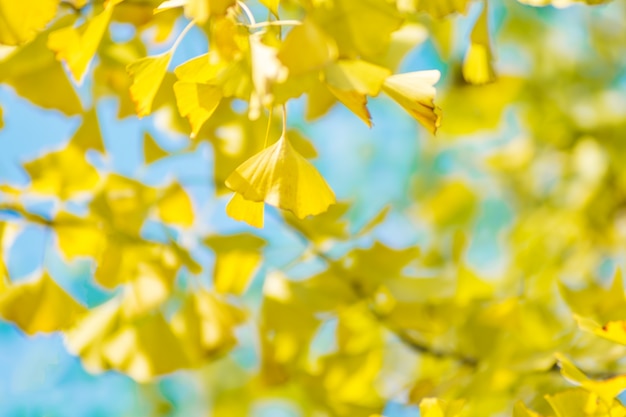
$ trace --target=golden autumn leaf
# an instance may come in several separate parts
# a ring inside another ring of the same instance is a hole
[[[356,91],[342,90],[335,88],[330,85],[326,85],[327,88],[333,96],[343,104],[369,127],[372,127],[371,115],[367,106],[367,96]]]
[[[513,412],[513,417],[541,417],[539,414],[527,408],[523,402],[519,401],[515,404]]]
[[[192,225],[194,221],[194,213],[191,199],[179,183],[175,182],[163,191],[163,193],[157,203],[157,211],[160,219],[166,223],[175,224],[184,227],[188,227]]]
[[[84,366],[92,372],[102,372],[109,369],[115,369],[128,374],[137,381],[146,382],[154,377],[191,366],[191,362],[165,318],[157,311],[137,317],[127,317],[122,313],[120,300],[115,298],[89,311],[90,312],[78,324],[66,333],[66,343],[70,351],[80,356]]]
[[[99,175],[97,170],[90,164],[86,161],[84,153],[74,145],[70,144],[66,148],[46,154],[39,158],[28,162],[24,164],[24,168],[29,175],[32,181],[31,190],[37,193],[55,195],[65,199],[77,193],[91,190],[99,181]]]
[[[0,44],[9,45],[17,45],[25,43],[33,39],[37,33],[43,30],[46,26],[55,16],[60,0],[26,0],[22,1],[4,0],[0,0]]]
[[[87,310],[65,292],[48,274],[44,273],[41,277],[34,281],[15,284],[8,286],[0,295],[0,316],[5,319],[14,322],[26,333],[30,335],[40,332],[50,332],[62,330],[73,324],[76,319]]]
[[[213,280],[216,291],[223,293],[229,293],[237,295],[241,295],[245,292],[249,285],[254,273],[262,261],[262,255],[261,250],[265,243],[262,239],[250,234],[235,234],[237,235],[217,236],[211,236],[204,241],[207,245],[213,249],[216,254],[216,259],[213,274]]]
[[[127,70],[132,79],[132,83],[130,87],[131,96],[135,104],[137,114],[140,118],[151,113],[153,101],[166,74],[168,65],[171,59],[172,52],[167,52],[156,56],[145,57],[128,65]]]
[[[104,141],[101,132],[96,109],[93,108],[83,114],[83,119],[81,124],[74,134],[71,140],[72,144],[84,151],[89,149],[93,149],[103,153],[105,152]]]
[[[226,212],[228,216],[238,221],[243,221],[254,227],[263,228],[264,224],[264,202],[258,202],[245,199],[240,193],[235,192],[226,207]]]
[[[161,159],[169,155],[169,153],[165,151],[158,145],[154,139],[150,134],[146,132],[144,136],[143,144],[144,158],[146,165]]]
[[[463,399],[450,402],[445,401],[435,398],[424,398],[419,405],[421,417],[456,417],[460,416],[464,403]]]
[[[81,84],[89,66],[107,29],[112,15],[113,9],[112,2],[102,12],[90,20],[79,28],[75,28],[71,26],[56,30],[49,35],[47,44],[50,49],[55,52],[57,60],[65,62],[75,82]]]
[[[333,39],[326,35],[320,27],[312,20],[306,19],[302,23],[289,32],[281,46],[278,54],[278,58],[289,71],[289,75],[293,76],[317,70],[321,70],[324,66],[337,58],[338,54],[337,47]]]
[[[589,378],[581,371],[563,354],[557,353],[556,357],[559,363],[563,377],[581,386],[589,391],[594,393],[606,403],[609,404],[622,392],[626,389],[626,375],[618,376],[602,380],[594,380]]]
[[[341,60],[330,64],[324,69],[324,79],[327,84],[339,90],[345,91],[356,92],[360,94],[374,96],[378,95],[385,81],[390,75],[390,71],[383,67],[360,60]]]
[[[222,92],[220,88],[216,86],[207,84],[182,81],[179,81],[174,84],[174,91],[179,112],[182,116],[187,118],[191,126],[191,137],[194,138],[198,133],[200,129],[213,113],[219,104],[222,98]]]
[[[360,55],[365,58],[375,57],[384,52],[389,43],[391,33],[398,29],[402,23],[402,19],[396,8],[389,2],[377,0],[335,0],[322,5],[317,7],[311,15],[313,20],[337,42],[340,54],[349,56]]]
[[[440,124],[440,118],[439,109],[435,106],[434,101],[436,91],[434,84],[440,79],[440,73],[436,70],[430,70],[428,71],[420,71],[393,75],[388,77],[384,82],[383,87],[383,91],[399,104],[413,117],[418,121],[432,133],[436,133],[437,129]]]
[[[82,106],[77,94],[69,80],[62,66],[55,58],[54,53],[47,48],[46,44],[48,31],[40,33],[33,41],[15,49],[0,61],[0,81],[9,85],[15,89],[16,93],[30,101],[35,105],[48,109],[58,109],[67,116],[78,114],[82,112]]]
[[[264,202],[273,206],[292,211],[297,217],[302,218],[324,212],[336,200],[333,192],[313,165],[298,153],[283,134],[277,142],[241,164],[226,180],[226,185],[231,189],[242,195],[245,199],[258,202]]]
[[[472,84],[484,84],[492,82],[496,79],[493,67],[493,58],[490,44],[488,22],[488,4],[485,0],[482,10],[475,23],[470,36],[470,44],[466,53],[462,69],[464,79]]]

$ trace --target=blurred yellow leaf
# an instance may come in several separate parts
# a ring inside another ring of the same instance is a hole
[[[98,256],[104,248],[107,238],[100,225],[93,217],[82,218],[66,212],[61,212],[54,218],[54,229],[59,247],[66,259],[71,260],[79,256],[92,257]]]
[[[192,361],[198,361],[209,356],[216,356],[232,348],[237,341],[235,334],[235,328],[244,320],[245,316],[241,310],[223,301],[215,295],[207,291],[198,291],[188,296],[181,307],[172,318],[172,327],[183,348]]]
[[[179,183],[175,182],[163,191],[163,193],[157,203],[157,209],[160,219],[166,223],[175,224],[184,227],[188,227],[192,225],[194,221],[194,213],[191,199]]]
[[[335,88],[330,85],[325,85],[330,93],[350,110],[365,123],[368,127],[372,128],[371,115],[367,107],[367,99],[366,95],[355,91],[348,91]],[[326,111],[326,109],[321,109],[317,111]]]
[[[436,90],[433,85],[440,79],[440,73],[436,70],[420,71],[402,74],[393,75],[384,80],[383,91],[404,108],[407,112],[424,126],[432,133],[436,133],[437,129],[440,124],[440,110],[435,106],[434,101]]]
[[[153,101],[166,74],[168,65],[172,56],[172,52],[167,52],[162,54],[143,58],[128,65],[127,70],[132,79],[132,83],[130,87],[131,96],[136,106],[137,116],[142,117],[151,113]]]
[[[143,146],[145,163],[149,164],[156,161],[161,159],[169,155],[169,153],[165,151],[158,145],[154,139],[149,133],[145,132],[144,135]]]
[[[45,273],[35,281],[25,282],[11,285],[0,294],[0,316],[15,323],[26,333],[30,335],[40,332],[51,332],[64,329],[71,325],[86,309],[79,304],[50,278],[49,274]]]
[[[55,58],[53,52],[46,47],[47,32],[43,32],[32,41],[16,49],[0,62],[0,81],[6,83],[14,88],[16,93],[37,105],[47,109],[58,109],[66,115],[74,115],[82,112],[81,103],[62,66]],[[59,24],[68,22],[62,19]]]
[[[222,98],[221,88],[207,84],[182,81],[178,81],[174,85],[177,106],[180,114],[188,119],[192,129],[191,134],[192,138],[196,137],[200,129],[213,113],[219,104]]]
[[[470,37],[470,44],[466,53],[462,69],[464,79],[472,84],[485,84],[495,80],[495,75],[492,62],[493,60],[489,38],[488,19],[488,2],[484,1],[482,10],[476,21]]]
[[[7,0],[0,0],[0,44],[9,45],[18,45],[32,40],[38,32],[42,31],[45,27],[55,16],[60,0],[25,0],[21,1]]]
[[[401,26],[402,19],[396,8],[390,2],[375,0],[335,0],[315,9],[311,16],[317,25],[334,38],[338,45],[340,55],[354,56],[359,55],[365,58],[375,57],[385,52],[390,40],[391,34]]]
[[[321,213],[327,210],[329,206],[335,202],[335,197],[333,192],[313,165],[298,153],[292,146],[287,138],[283,134],[277,142],[246,161],[235,170],[226,180],[226,185],[231,189],[241,194],[245,199],[259,202],[263,201],[268,204],[291,211],[300,218]]]
[[[533,411],[528,409],[523,402],[519,401],[515,404],[513,412],[513,417],[542,417],[541,415]]]
[[[338,52],[334,40],[327,35],[310,19],[305,19],[302,24],[292,29],[286,37],[280,49],[278,56],[283,65],[289,69],[289,75],[292,76],[308,72],[322,69],[328,63],[336,59]]]
[[[461,411],[464,405],[464,400],[459,400],[448,402],[435,398],[424,398],[419,405],[421,417],[457,417],[461,415]]]
[[[213,273],[213,281],[216,290],[221,293],[229,293],[237,295],[242,295],[247,289],[256,270],[262,262],[261,249],[264,245],[265,241],[253,235],[247,234],[238,234],[240,235],[216,236],[212,236],[205,239],[205,243],[211,247],[216,253],[216,258]]]
[[[48,153],[37,159],[31,161],[24,164],[24,168],[32,180],[31,189],[34,192],[58,196],[61,198],[68,198],[77,193],[92,190],[99,181],[99,175],[97,170],[85,160],[85,154],[74,145],[70,144],[64,149]]]
[[[71,140],[72,144],[84,151],[91,149],[104,153],[105,151],[104,143],[100,129],[96,109],[92,107],[92,109],[84,113],[82,123],[75,133]]]
[[[50,49],[55,52],[57,60],[65,62],[73,78],[78,84],[82,83],[86,72],[93,57],[96,52],[110,21],[113,9],[112,2],[110,5],[104,9],[101,13],[87,21],[84,25],[79,28],[75,28],[71,26],[60,29],[53,32],[49,35],[47,44]]]
[[[579,385],[598,396],[604,403],[609,404],[623,391],[626,389],[626,375],[606,379],[598,381],[590,379],[582,372],[566,357],[562,354],[558,353],[554,356],[558,359],[563,377]]]
[[[324,79],[326,83],[336,89],[344,91],[353,91],[365,95],[376,96],[380,91],[385,81],[389,76],[391,72],[387,69],[361,60],[341,60],[330,64],[324,69]]]
[[[235,192],[226,207],[226,214],[237,221],[243,221],[254,227],[262,228],[264,224],[264,202],[258,202],[245,199],[240,193]]]

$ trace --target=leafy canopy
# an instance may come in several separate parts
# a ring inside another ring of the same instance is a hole
[[[616,269],[609,286],[600,279],[602,265],[618,260],[626,242],[623,210],[626,193],[623,101],[617,100],[626,34],[605,30],[600,12],[587,28],[595,64],[605,75],[594,76],[587,59],[563,53],[548,41],[556,30],[533,6],[570,7],[574,1],[398,0],[62,0],[0,0],[0,83],[44,111],[79,122],[64,146],[41,153],[20,165],[30,180],[27,185],[0,183],[0,316],[29,334],[63,332],[67,348],[93,374],[114,369],[146,385],[180,369],[198,377],[211,395],[211,415],[248,415],[258,402],[279,398],[293,403],[304,416],[381,416],[389,403],[400,403],[424,417],[491,416],[626,417],[619,395],[626,387],[623,358],[626,341],[626,300],[621,273]],[[323,176],[312,161],[318,154],[301,123],[290,119],[293,101],[306,102],[304,113],[309,123],[325,115],[338,103],[372,129],[371,99],[383,95],[420,125],[425,147],[393,206],[382,207],[367,199],[368,215],[329,186],[341,182]],[[207,229],[191,186],[182,178],[169,177],[160,183],[118,174],[103,162],[111,151],[101,110],[115,102],[118,120],[144,118],[164,132],[189,138],[184,148],[172,151],[154,131],[140,131],[144,163],[149,168],[210,145],[213,172],[202,188],[230,218]],[[44,252],[57,251],[67,264],[89,263],[92,282],[107,298],[93,305],[51,274],[44,259],[35,277],[11,277],[9,247],[30,228],[47,231]],[[490,185],[516,214],[501,237],[507,253],[494,278],[470,261],[473,245],[488,228],[485,213],[496,199],[484,184]],[[522,128],[521,135],[477,153],[462,144],[468,137],[490,138],[512,111]],[[406,54],[428,41],[446,61],[444,68],[397,70]],[[525,70],[498,70],[495,35],[532,58]],[[469,162],[463,175],[441,174],[441,160],[453,156]],[[181,49],[204,38],[208,49],[180,63]],[[385,234],[404,226],[412,244],[390,243]],[[0,130],[12,127],[11,107],[0,106]],[[455,34],[455,22],[470,19],[462,43]],[[235,353],[243,349],[257,362],[252,369]],[[496,30],[494,9],[510,14]],[[117,33],[125,24],[132,34],[120,40]],[[584,0],[588,6],[606,1]]]

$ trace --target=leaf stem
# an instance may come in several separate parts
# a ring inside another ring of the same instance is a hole
[[[256,26],[257,24],[255,19],[250,9],[243,2],[238,0],[237,4],[242,11],[243,11],[246,16],[247,20],[250,22],[250,26]]]
[[[170,53],[174,53],[186,35],[191,29],[194,26],[195,22],[193,19],[181,32],[180,34],[170,49]]]
[[[256,29],[271,26],[298,26],[302,24],[302,22],[297,20],[278,20],[276,21],[268,21],[256,23],[248,25],[249,30],[250,29]]]
[[[273,105],[269,110],[268,120],[265,137],[264,144],[263,148],[265,149],[267,147],[271,124],[273,116]]]
[[[281,136],[286,136],[287,128],[287,115],[286,106],[284,103],[281,107],[282,111],[282,131]]]

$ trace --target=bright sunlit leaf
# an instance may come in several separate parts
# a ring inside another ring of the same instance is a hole
[[[143,58],[128,65],[127,70],[133,81],[130,87],[130,91],[133,101],[135,102],[137,115],[141,117],[151,114],[153,101],[165,76],[172,54],[171,52],[167,52],[160,55]]]
[[[15,323],[25,332],[30,335],[40,332],[50,332],[62,330],[73,324],[76,319],[87,310],[78,303],[59,286],[54,281],[48,274],[44,273],[41,277],[34,281],[25,282],[11,285],[0,294],[0,317]]]
[[[169,187],[164,190],[162,195],[159,199],[157,205],[158,214],[161,220],[167,223],[175,224],[184,227],[190,227],[194,221],[194,213],[191,200],[186,191],[177,182],[173,182]]]
[[[393,75],[384,80],[383,91],[399,104],[412,116],[432,133],[436,133],[437,129],[441,122],[440,110],[435,106],[434,101],[436,91],[434,85],[440,79],[440,73],[436,70],[429,71],[420,71],[402,74]]]
[[[245,199],[258,202],[263,201],[268,204],[291,211],[300,218],[321,213],[327,210],[329,206],[335,202],[335,197],[333,192],[313,165],[298,153],[292,146],[287,138],[283,135],[276,143],[246,161],[235,170],[226,180],[226,185],[231,189],[242,195]]]
[[[111,5],[104,9],[101,13],[79,28],[75,28],[71,26],[60,29],[53,32],[49,35],[47,44],[50,49],[55,52],[57,60],[65,62],[75,82],[81,84],[94,55],[106,31],[112,15],[113,10],[113,6]]]
[[[38,32],[42,31],[46,26],[55,16],[60,0],[26,0],[24,1],[0,0],[0,44],[9,45],[18,45],[32,40]]]

